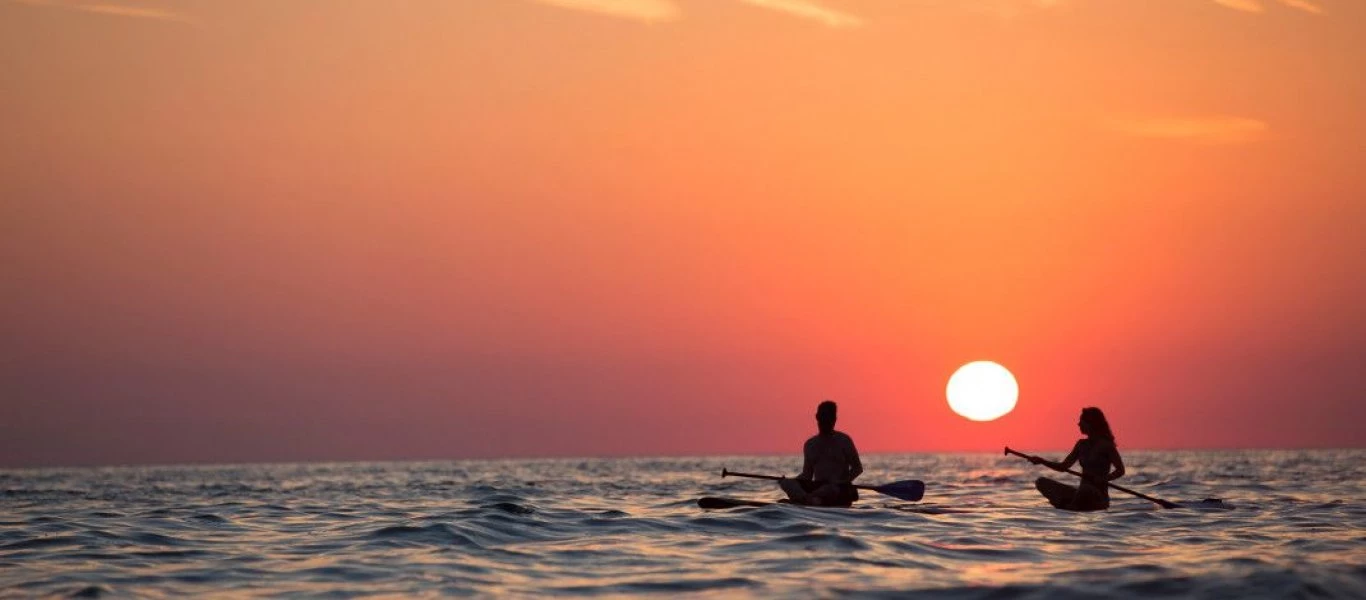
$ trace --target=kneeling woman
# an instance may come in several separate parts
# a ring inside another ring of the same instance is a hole
[[[1065,471],[1075,463],[1080,463],[1083,476],[1080,485],[1075,487],[1043,476],[1036,481],[1036,487],[1055,508],[1078,511],[1106,510],[1109,505],[1108,482],[1122,477],[1126,471],[1110,427],[1100,408],[1089,407],[1082,410],[1078,425],[1085,438],[1078,440],[1072,450],[1062,462],[1049,461],[1038,457],[1031,457],[1030,461],[1058,471]]]

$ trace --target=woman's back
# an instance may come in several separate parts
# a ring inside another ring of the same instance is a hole
[[[1111,462],[1111,455],[1110,450],[1114,444],[1107,440],[1087,438],[1077,441],[1077,458],[1083,472],[1088,475],[1108,475]]]

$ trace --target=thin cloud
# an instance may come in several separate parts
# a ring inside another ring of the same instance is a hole
[[[652,23],[677,19],[681,14],[680,8],[670,0],[534,0],[543,4],[563,8],[590,12],[608,16]]]
[[[918,0],[923,3],[953,6],[958,6],[972,12],[1008,19],[1030,12],[1061,8],[1086,3],[1081,0]],[[1267,5],[1273,3],[1317,15],[1327,14],[1325,10],[1320,4],[1320,0],[1207,0],[1214,4],[1229,9],[1252,14],[1262,14],[1267,12]]]
[[[1045,10],[1063,6],[1064,0],[955,0],[955,3],[960,5],[973,12],[1006,19],[1012,19],[1028,11]]]
[[[1190,141],[1198,143],[1219,144],[1248,143],[1264,139],[1269,127],[1265,122],[1248,118],[1228,116],[1212,116],[1210,117],[1113,119],[1106,124],[1108,129],[1136,137]]]
[[[1236,10],[1253,13],[1261,13],[1265,10],[1261,3],[1257,0],[1213,0],[1215,4],[1218,4],[1225,7]]]
[[[1217,4],[1235,10],[1258,14],[1266,12],[1264,0],[1211,0]],[[1284,6],[1318,15],[1326,14],[1324,9],[1312,0],[1274,0]]]
[[[1313,14],[1320,15],[1325,14],[1325,10],[1320,6],[1308,0],[1280,0],[1281,4],[1291,8],[1302,10]]]
[[[740,0],[744,3],[774,10],[798,17],[816,21],[830,27],[842,28],[859,26],[863,24],[863,20],[856,16],[826,7],[813,0]]]
[[[1087,0],[919,0],[923,3],[961,7],[968,11],[1009,20],[1028,13],[1058,9],[1085,4]],[[1265,2],[1274,1],[1286,6],[1322,15],[1324,10],[1316,4],[1314,0],[1207,0],[1214,4],[1237,11],[1260,14],[1266,12]]]
[[[113,16],[159,20],[192,24],[197,23],[195,19],[183,14],[161,9],[110,4],[81,4],[73,7],[74,9],[86,12]]]
[[[129,18],[147,19],[190,24],[197,24],[199,20],[189,15],[169,10],[143,6],[109,3],[91,3],[51,0],[9,0],[13,3],[37,7],[44,7],[102,15]]]

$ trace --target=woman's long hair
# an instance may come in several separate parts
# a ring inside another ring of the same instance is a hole
[[[1093,436],[1108,439],[1117,446],[1114,435],[1103,412],[1098,407],[1087,407],[1082,410],[1081,418],[1090,424],[1091,431]]]

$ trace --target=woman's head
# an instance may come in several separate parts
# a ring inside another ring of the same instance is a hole
[[[1103,438],[1114,441],[1114,435],[1103,412],[1098,407],[1086,407],[1081,412],[1079,422],[1079,426],[1083,434],[1093,437]]]

